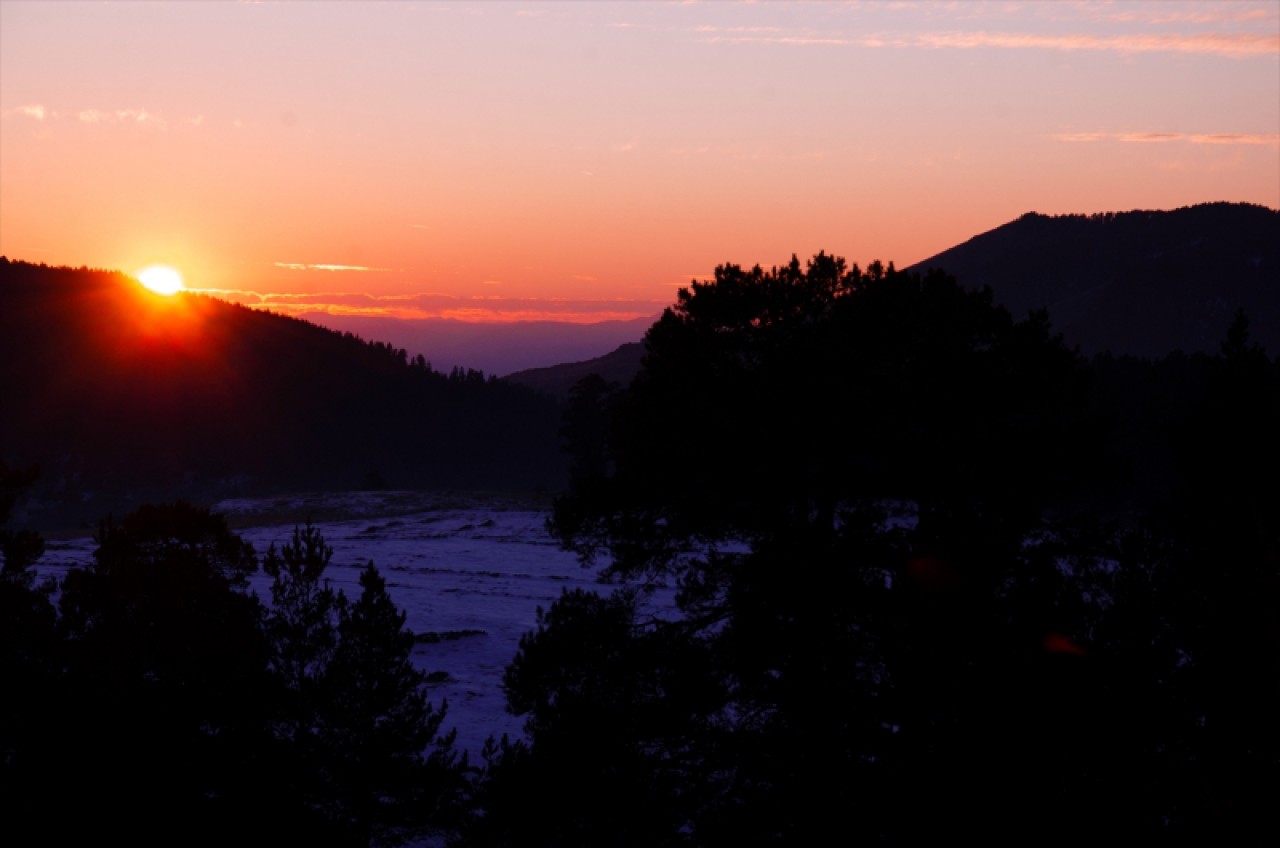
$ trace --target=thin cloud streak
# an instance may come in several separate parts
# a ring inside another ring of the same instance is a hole
[[[1062,51],[1107,51],[1125,53],[1182,53],[1205,54],[1236,58],[1275,54],[1280,51],[1280,35],[1244,33],[1168,34],[1133,34],[1113,36],[1098,36],[1083,34],[1053,35],[1011,32],[966,32],[952,31],[903,36],[877,35],[850,37],[839,35],[804,34],[788,36],[760,36],[714,35],[703,40],[709,44],[728,44],[803,46],[843,46],[906,49],[1038,49]]]
[[[1186,139],[1192,143],[1209,144],[1237,144],[1260,145],[1280,145],[1280,134],[1214,134],[1210,135],[1190,135]]]
[[[160,114],[143,108],[129,109],[103,110],[94,108],[77,110],[62,114],[41,104],[28,104],[4,111],[5,117],[15,114],[42,122],[47,120],[61,122],[64,117],[73,116],[71,120],[85,124],[115,124],[140,125],[164,129],[168,128],[168,121]],[[198,125],[204,122],[203,114],[187,120],[191,124]]]
[[[107,112],[95,109],[80,110],[77,114],[78,120],[83,123],[94,123],[115,122],[151,125],[165,128],[168,124],[162,116],[143,109],[124,109]]]
[[[1250,133],[1237,133],[1198,134],[1157,132],[1113,132],[1095,131],[1091,132],[1065,133],[1055,134],[1049,137],[1059,141],[1071,143],[1088,143],[1100,141],[1117,141],[1125,143],[1160,143],[1181,142],[1195,144],[1241,145],[1280,145],[1280,134]]]
[[[1179,24],[1190,24],[1197,25],[1227,23],[1246,23],[1271,20],[1277,17],[1275,6],[1251,5],[1242,2],[1197,4],[1189,8],[1179,8],[1164,2],[1144,7],[1114,4],[1088,4],[1076,7],[1086,18],[1103,21],[1152,25]]]
[[[288,263],[275,261],[274,266],[291,270],[317,270],[333,272],[340,271],[363,272],[389,272],[403,269],[381,268],[377,267],[331,264]]]
[[[460,297],[437,293],[418,293],[394,295],[378,295],[356,292],[298,293],[273,293],[250,290],[216,289],[189,289],[192,293],[208,295],[249,307],[295,317],[318,314],[381,317],[409,320],[442,318],[478,322],[553,321],[583,323],[655,317],[668,303],[661,301],[622,299],[579,299],[484,297]]]
[[[965,48],[993,47],[1019,49],[1047,49],[1065,51],[1113,51],[1125,53],[1164,52],[1200,53],[1234,57],[1275,54],[1280,48],[1280,35],[1245,33],[1165,34],[1130,34],[1113,36],[1073,35],[1045,35],[1025,33],[957,32],[928,34],[920,36],[921,46]]]

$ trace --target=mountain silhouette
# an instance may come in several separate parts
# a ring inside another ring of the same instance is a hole
[[[626,385],[640,369],[645,347],[642,342],[637,341],[623,344],[613,351],[603,356],[587,360],[515,372],[507,376],[507,380],[562,398],[567,398],[573,385],[583,378],[593,374],[602,377],[606,381]]]
[[[345,489],[377,485],[409,488],[556,489],[565,473],[558,445],[559,405],[552,397],[460,367],[445,375],[395,347],[192,293],[166,298],[146,292],[134,279],[117,272],[29,264],[0,258],[0,456],[13,467],[40,466],[36,500],[69,519],[97,520],[109,509],[179,496],[195,500],[302,488]]]
[[[939,267],[968,288],[991,287],[995,300],[1019,319],[1035,309],[1047,309],[1054,329],[1087,354],[1105,352],[1157,359],[1176,351],[1216,353],[1238,309],[1249,319],[1250,338],[1274,355],[1280,352],[1280,212],[1250,204],[1211,203],[1171,210],[1052,216],[1030,213],[907,268],[915,272]],[[577,380],[592,373],[625,385],[639,370],[644,346],[627,344],[600,358],[511,373],[508,379],[564,398]]]
[[[995,299],[1019,319],[1034,309],[1047,308],[1052,325],[1085,354],[1104,352],[1155,358],[1174,352],[1217,352],[1238,309],[1248,317],[1251,338],[1273,354],[1280,353],[1280,211],[1249,204],[1209,203],[1172,210],[1049,216],[1032,212],[916,264],[907,270],[943,269],[968,288],[991,287]]]
[[[378,316],[305,313],[298,317],[332,329],[386,342],[407,350],[410,356],[421,355],[437,370],[449,371],[456,367],[479,370],[502,377],[513,373],[591,359],[613,350],[621,344],[638,341],[657,317],[657,313],[647,318],[580,323],[561,321],[472,322],[438,318],[402,319]]]

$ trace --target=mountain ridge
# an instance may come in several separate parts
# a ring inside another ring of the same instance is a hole
[[[995,300],[1020,319],[1033,309],[1047,309],[1054,328],[1088,355],[1104,352],[1153,358],[1173,352],[1204,353],[1217,351],[1237,310],[1243,310],[1250,322],[1253,339],[1272,353],[1280,352],[1280,211],[1253,204],[1214,202],[1170,209],[1049,216],[1031,212],[906,268],[917,272],[935,268],[951,273],[967,288],[991,287]]]

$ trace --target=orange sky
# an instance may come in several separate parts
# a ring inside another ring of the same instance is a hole
[[[474,318],[592,320],[652,315],[674,299],[676,289],[724,262],[772,265],[826,250],[863,264],[878,259],[908,265],[1027,212],[1062,213],[1175,207],[1210,201],[1245,201],[1280,208],[1280,2],[795,3],[271,2],[91,3],[0,0],[0,253],[16,259],[137,271],[153,262],[177,266],[190,285],[285,311],[318,308]]]

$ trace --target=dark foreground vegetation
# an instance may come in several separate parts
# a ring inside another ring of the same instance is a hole
[[[312,527],[298,529],[289,543],[258,558],[216,515],[180,502],[170,506],[149,506],[100,527],[93,564],[70,572],[60,586],[37,583],[29,567],[42,545],[32,534],[8,533],[0,538],[5,558],[0,576],[0,678],[6,683],[0,720],[0,790],[8,835],[24,834],[39,844],[72,845],[119,839],[135,845],[315,844],[326,845],[394,844],[457,827],[467,770],[442,727],[448,707],[426,702],[423,675],[409,663],[413,639],[373,564],[363,573],[358,598],[331,589],[322,576],[332,552]],[[272,578],[268,603],[246,589],[247,576],[261,568]],[[21,476],[0,466],[0,491],[11,493]],[[0,519],[12,505],[11,496],[0,504]]]
[[[606,593],[567,593],[541,615],[505,674],[508,708],[526,717],[526,740],[495,740],[475,762],[458,759],[408,662],[402,622],[372,568],[357,600],[324,589],[325,545],[308,529],[258,563],[214,516],[186,507],[151,508],[101,528],[95,564],[66,578],[55,607],[26,567],[39,550],[38,537],[5,535],[0,675],[11,684],[0,729],[1,798],[52,834],[77,827],[160,838],[251,833],[280,843],[385,844],[421,836],[472,846],[715,846],[980,841],[987,844],[1078,844],[1105,835],[1142,844],[1276,844],[1280,767],[1280,494],[1280,365],[1250,341],[1246,317],[1236,316],[1217,355],[1084,359],[1055,336],[1043,312],[1021,321],[945,274],[856,267],[822,254],[772,270],[719,267],[713,281],[693,284],[648,332],[643,371],[626,387],[587,377],[574,390],[562,427],[573,476],[548,525],[564,545],[604,563],[615,584]],[[655,616],[642,601],[656,581],[679,587],[677,608]],[[275,580],[270,604],[244,593],[243,573],[261,565]],[[9,469],[6,494],[28,481]]]
[[[568,594],[546,612],[507,672],[508,703],[527,718],[529,744],[509,750],[490,768],[482,845],[812,845],[842,838],[908,845],[969,838],[1002,844],[1078,844],[1104,833],[1145,844],[1268,843],[1280,834],[1273,801],[1280,786],[1280,596],[1280,444],[1280,371],[1236,319],[1218,356],[1084,361],[1054,336],[1043,313],[1020,322],[942,273],[912,274],[821,256],[770,271],[723,266],[712,283],[694,284],[649,332],[644,370],[628,388],[580,383],[566,424],[576,460],[572,491],[558,501],[550,527],[585,558],[603,555],[622,586],[608,596]],[[654,619],[636,601],[650,580],[679,586],[679,613]]]

